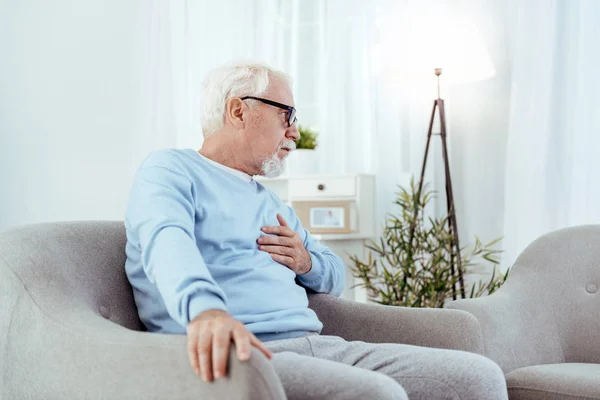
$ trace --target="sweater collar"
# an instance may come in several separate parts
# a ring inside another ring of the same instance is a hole
[[[243,172],[224,165],[219,163],[204,156],[196,151],[197,154],[203,159],[212,165],[237,177],[248,183],[252,182],[255,179],[250,175]]]

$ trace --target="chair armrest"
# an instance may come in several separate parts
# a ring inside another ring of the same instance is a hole
[[[151,399],[285,399],[283,388],[269,360],[257,350],[253,349],[251,359],[243,364],[231,350],[227,377],[207,384],[194,373],[188,361],[185,335],[168,335],[134,331],[122,327],[99,316],[93,316],[82,320],[81,326],[71,327],[45,312],[23,291],[12,312],[12,320],[7,336],[7,360],[9,367],[4,372],[4,389],[0,388],[0,398],[22,398]]]
[[[481,354],[483,350],[483,344],[480,329],[478,322],[473,316],[466,312],[458,310],[400,307],[358,303],[323,294],[309,294],[309,306],[316,312],[324,327],[322,334],[339,336],[347,340],[358,340],[376,343],[398,343],[429,347],[462,350]]]
[[[518,295],[528,289],[514,290],[515,284],[507,281],[500,290],[488,296],[478,298],[457,300],[449,303],[447,307],[452,309],[465,311],[473,315],[479,322],[482,334],[484,349],[483,355],[495,361],[506,374],[515,369],[532,365],[561,363],[565,362],[560,338],[555,320],[550,306],[551,302],[543,298],[548,294],[541,294],[538,302],[532,302],[526,297]]]

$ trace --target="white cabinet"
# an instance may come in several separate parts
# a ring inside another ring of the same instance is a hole
[[[357,177],[353,176],[339,176],[341,177],[305,178],[291,178],[289,188],[289,196],[295,198],[340,198],[355,198],[357,191]]]
[[[354,174],[352,175],[311,175],[269,179],[263,178],[258,178],[259,182],[276,193],[280,198],[294,208],[304,226],[318,240],[343,259],[346,269],[346,284],[342,298],[363,302],[367,300],[366,294],[362,288],[351,288],[356,282],[349,268],[351,255],[358,255],[362,260],[366,257],[365,245],[368,240],[372,240],[375,233],[375,176],[368,174]]]

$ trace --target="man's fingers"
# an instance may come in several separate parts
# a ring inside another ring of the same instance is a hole
[[[213,380],[212,365],[212,343],[213,337],[211,331],[207,331],[200,334],[197,339],[197,356],[201,376],[204,381],[209,382]]]
[[[294,242],[292,238],[281,236],[272,236],[264,235],[259,237],[257,241],[259,244],[266,245],[275,245],[292,247],[294,246]]]
[[[277,214],[277,219],[281,226],[288,227],[288,225],[284,218],[279,214]]]
[[[278,262],[289,267],[293,265],[294,260],[292,257],[280,255],[278,254],[269,253],[274,261]]]
[[[253,335],[252,335],[250,339],[250,343],[257,348],[262,351],[265,356],[269,359],[273,358],[272,357],[272,352],[258,339]]]
[[[233,339],[235,343],[236,347],[237,356],[240,361],[247,361],[250,357],[251,352],[251,348],[250,339],[248,333],[245,328],[239,328],[233,330]]]
[[[217,379],[225,376],[231,339],[231,332],[228,327],[223,327],[214,332],[212,344],[212,366],[215,379]]]
[[[200,370],[198,352],[198,341],[194,335],[188,334],[188,355],[190,363],[192,367],[196,374],[200,375]]]
[[[287,256],[291,256],[292,254],[292,250],[290,247],[280,246],[271,246],[259,245],[259,250],[267,252],[273,254],[277,254]]]
[[[290,228],[286,226],[266,226],[260,229],[266,233],[274,234],[287,237],[293,237],[296,232]]]

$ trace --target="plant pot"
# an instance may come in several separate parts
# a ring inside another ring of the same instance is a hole
[[[287,156],[285,168],[286,175],[291,176],[318,174],[319,172],[318,161],[318,156],[316,150],[312,149],[295,149]]]

